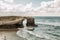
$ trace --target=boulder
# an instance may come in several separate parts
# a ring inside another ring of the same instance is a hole
[[[34,30],[34,27],[28,27],[27,30],[32,31]]]
[[[25,25],[30,26],[38,26],[36,25],[35,24],[34,18],[30,17],[25,18],[27,19],[27,24]]]

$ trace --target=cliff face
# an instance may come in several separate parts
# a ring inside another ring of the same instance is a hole
[[[25,25],[30,26],[35,26],[35,23],[34,18],[30,17],[25,18],[27,19],[27,24]]]
[[[20,16],[2,16],[4,17],[0,17],[0,28],[3,29],[7,29],[18,28],[23,27],[22,20],[23,22],[24,18]]]
[[[2,16],[4,17],[0,17],[0,28],[8,29],[17,28],[23,28],[24,27],[23,24],[24,19],[27,19],[27,24],[25,25],[30,26],[35,26],[34,18],[30,17],[26,17],[16,16]]]

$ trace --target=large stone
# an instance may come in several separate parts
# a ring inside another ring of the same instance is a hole
[[[27,24],[25,25],[30,26],[38,26],[36,25],[35,24],[34,18],[30,17],[25,18],[27,19]]]
[[[34,27],[28,27],[27,30],[32,31],[34,30]]]

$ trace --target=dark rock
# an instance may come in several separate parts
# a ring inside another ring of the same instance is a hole
[[[27,30],[32,31],[34,30],[34,27],[28,27]]]
[[[14,24],[16,25],[16,28],[24,28],[23,23],[22,22]]]
[[[29,26],[33,27],[38,25],[35,25],[35,22],[33,17],[27,17],[15,16],[2,16],[4,17],[0,17],[0,28],[9,29],[10,29],[14,28],[12,29],[17,28],[23,28],[24,27],[23,24],[23,20],[26,19],[27,19],[27,24],[26,24],[29,28]],[[32,30],[32,29],[31,28],[31,30]]]
[[[35,24],[34,18],[30,17],[28,17],[27,20],[27,24],[25,25],[30,26],[38,26],[36,25]]]

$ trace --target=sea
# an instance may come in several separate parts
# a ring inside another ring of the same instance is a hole
[[[60,40],[60,17],[43,17],[37,16],[32,18],[36,19],[35,20],[35,24],[38,26],[33,26],[34,28],[34,30],[32,31],[27,30],[26,27],[25,25],[25,28],[23,29],[18,30],[16,34],[20,37],[24,38],[28,40]]]

